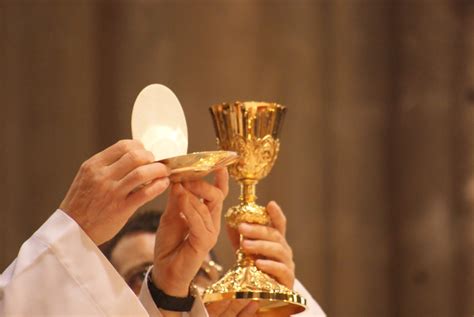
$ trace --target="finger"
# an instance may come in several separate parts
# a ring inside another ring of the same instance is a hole
[[[210,203],[223,201],[224,196],[221,190],[203,180],[194,180],[196,181],[183,182],[183,186],[193,194],[201,198]]]
[[[215,227],[220,229],[220,222],[221,218],[222,204],[224,199],[224,195],[221,190],[216,187],[202,180],[197,181],[189,182],[184,183],[184,187],[188,190],[193,194],[199,197],[204,199],[206,204],[211,212],[211,216]]]
[[[205,306],[208,313],[210,317],[219,317],[227,308],[231,303],[231,301],[225,300],[223,301],[219,301],[210,303]]]
[[[256,314],[259,308],[260,307],[258,302],[254,301],[252,301],[245,307],[243,309],[238,315],[238,317],[254,317]]]
[[[150,152],[144,149],[138,149],[127,152],[118,160],[107,167],[107,172],[110,173],[111,177],[118,180],[122,178],[126,175],[131,171],[140,166],[150,163],[154,162],[154,155]]]
[[[153,181],[149,184],[132,193],[127,196],[126,201],[129,207],[133,207],[133,211],[134,210],[155,198],[157,196],[164,192],[170,183],[168,178],[161,178]]]
[[[278,204],[274,201],[271,201],[267,206],[267,211],[270,217],[271,222],[273,227],[276,228],[284,237],[286,234],[286,229],[287,221],[285,216],[282,210]]]
[[[143,145],[140,141],[136,140],[120,140],[120,141],[93,156],[91,159],[95,161],[104,166],[110,165],[122,157],[126,153],[133,150],[139,150],[144,149]]]
[[[221,190],[225,198],[228,194],[229,186],[229,176],[227,168],[220,168],[215,171],[215,180],[214,185]]]
[[[207,230],[212,234],[215,230],[214,224],[209,211],[208,207],[203,203],[195,196],[189,192],[188,191],[189,196],[188,197],[190,202],[193,207],[198,213],[202,219],[203,222]]]
[[[199,239],[204,235],[205,235],[207,230],[203,221],[198,211],[194,209],[194,208],[190,202],[188,193],[180,202],[179,208],[186,218],[189,229],[190,237],[193,243],[198,242],[199,244]],[[194,250],[201,254],[200,250]],[[193,245],[194,248],[197,245]]]
[[[234,250],[237,250],[240,246],[240,235],[237,229],[230,227],[232,226],[227,225],[226,227],[227,229],[227,233],[232,246]]]
[[[160,221],[160,228],[165,228],[162,230],[158,230],[158,232],[162,233],[164,229],[166,233],[162,240],[160,241],[161,245],[172,243],[181,243],[186,235],[188,235],[188,225],[186,220],[181,216],[180,205],[179,200],[186,199],[184,189],[180,183],[175,183],[171,185],[170,193],[168,199],[167,205],[163,214]],[[167,228],[171,228],[171,230],[166,230]]]
[[[285,238],[282,235],[277,229],[268,226],[256,224],[245,223],[241,223],[238,227],[239,233],[243,235],[246,239],[263,240],[272,241],[284,244],[286,244]]]
[[[123,178],[119,182],[119,187],[121,191],[127,194],[134,190],[138,187],[149,182],[159,178],[165,178],[169,175],[169,171],[167,167],[160,163],[154,163],[141,166],[136,168],[130,172]]]
[[[289,267],[282,263],[271,260],[263,259],[259,259],[254,262],[258,268],[264,272],[271,275],[276,278],[277,281],[291,289],[293,288],[294,280],[295,276],[294,275],[294,271],[289,268]]]
[[[246,253],[255,254],[284,263],[286,265],[291,267],[293,261],[292,258],[291,249],[288,249],[279,243],[270,241],[258,240],[244,240],[242,243],[242,248]]]
[[[188,198],[188,194],[185,190],[181,183],[172,183],[170,193],[168,199],[167,205],[165,211],[161,217],[160,224],[170,224],[174,228],[173,232],[177,234],[172,237],[185,237],[189,232],[189,226],[188,221],[184,215],[182,211],[187,202]],[[171,241],[175,238],[170,237]]]
[[[249,300],[243,300],[239,299],[237,300],[232,300],[230,304],[227,308],[221,315],[221,317],[235,317],[239,313],[249,304]]]
[[[164,219],[163,217],[168,218],[168,217],[173,218],[180,217],[179,202],[179,201],[184,198],[180,197],[183,195],[186,196],[185,190],[182,185],[181,183],[172,183],[168,199],[167,206],[164,213],[163,212],[162,219]]]

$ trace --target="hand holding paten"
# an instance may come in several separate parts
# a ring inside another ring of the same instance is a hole
[[[122,140],[90,158],[82,164],[66,196],[60,205],[60,209],[73,218],[91,239],[98,245],[102,244],[112,238],[123,226],[132,214],[141,206],[165,191],[169,184],[169,170],[161,163],[148,164],[154,161],[153,153],[145,150],[141,142],[133,140]]]

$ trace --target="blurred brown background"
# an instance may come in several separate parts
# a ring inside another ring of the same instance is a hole
[[[130,110],[140,89],[150,83],[163,83],[175,91],[185,109],[190,133],[190,151],[215,149],[215,137],[207,107],[223,101],[246,100],[278,101],[290,108],[283,131],[281,154],[271,175],[257,188],[262,203],[275,198],[285,210],[289,221],[288,240],[293,245],[299,278],[330,316],[473,316],[474,307],[474,1],[435,0],[389,1],[376,0],[292,1],[158,1],[0,0],[0,164],[1,168],[0,272],[12,261],[21,244],[57,208],[82,160],[122,138],[130,138]],[[234,257],[224,235],[216,250],[225,264],[230,266]],[[234,182],[227,206],[237,202],[238,188]],[[152,206],[163,207],[165,199],[161,196]]]

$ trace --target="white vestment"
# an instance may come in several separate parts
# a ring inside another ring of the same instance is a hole
[[[161,316],[160,311],[156,308],[145,282],[139,297],[135,295],[111,264],[75,221],[62,211],[58,209],[22,246],[16,259],[0,276],[0,316],[126,316]],[[308,300],[309,309],[298,316],[325,316],[319,306],[297,280],[294,289]],[[197,317],[208,316],[200,297],[196,299],[191,312],[183,314],[183,316]]]

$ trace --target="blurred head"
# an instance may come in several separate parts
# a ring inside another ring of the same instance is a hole
[[[135,293],[138,294],[148,268],[153,264],[155,240],[155,234],[160,222],[161,213],[156,211],[136,212],[116,236],[103,247],[104,254]],[[194,282],[198,288],[203,289],[210,285],[218,280],[222,269],[214,260],[213,254],[209,254],[207,258],[203,263],[195,278]]]

